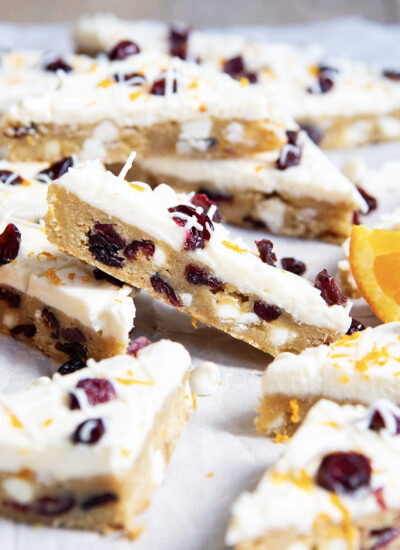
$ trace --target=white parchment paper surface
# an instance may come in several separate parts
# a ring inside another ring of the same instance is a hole
[[[221,550],[232,501],[244,490],[252,490],[264,470],[284,449],[257,435],[253,424],[254,410],[259,398],[261,376],[270,359],[267,355],[214,329],[200,326],[195,330],[187,317],[166,306],[157,303],[144,293],[136,299],[137,315],[136,321],[137,335],[147,335],[152,341],[166,337],[182,342],[192,354],[194,366],[205,359],[219,364],[222,384],[212,397],[198,397],[198,405],[173,455],[164,484],[154,495],[151,506],[137,522],[145,525],[145,531],[134,543],[117,536],[102,537],[96,534],[16,525],[8,521],[0,521],[0,550]],[[384,26],[354,18],[347,18],[326,22],[280,27],[260,26],[234,29],[252,35],[299,44],[320,43],[328,53],[346,55],[369,62],[398,67],[400,56],[400,26]],[[8,392],[28,386],[37,376],[52,374],[57,366],[37,352],[0,334],[0,392]],[[0,22],[0,48],[28,47],[65,51],[72,48],[67,25],[36,25],[20,26]],[[307,263],[307,275],[310,279],[325,266],[333,274],[341,254],[341,247],[315,242],[306,242],[295,239],[272,237],[278,257],[293,256]],[[400,159],[400,143],[367,147],[356,151],[330,153],[332,160],[340,166],[344,159],[358,155],[373,169],[386,160]],[[378,190],[379,209],[365,220],[369,225],[381,214],[400,205],[400,180],[399,192]],[[360,299],[353,307],[353,316],[370,326],[379,323],[365,303]],[[261,236],[258,232],[232,228],[233,233],[241,236],[250,243]]]

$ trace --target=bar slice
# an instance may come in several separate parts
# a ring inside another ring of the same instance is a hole
[[[267,95],[279,85],[281,89],[281,97],[285,97],[291,114],[299,124],[304,126],[322,147],[331,148],[350,147],[380,141],[400,139],[400,71],[398,66],[379,67],[343,57],[328,56],[322,49],[314,46],[301,47],[285,43],[251,39],[243,32],[239,34],[195,29],[186,25],[170,25],[159,22],[121,19],[110,14],[99,13],[94,15],[84,16],[75,25],[75,42],[78,50],[87,53],[110,52],[120,41],[131,40],[143,51],[156,50],[186,59],[195,60],[229,74],[236,79],[246,79],[252,83],[258,83]]]
[[[130,152],[135,149],[139,155],[180,155],[190,157],[235,157],[277,148],[285,141],[285,130],[294,127],[294,122],[284,111],[277,96],[266,97],[261,90],[245,86],[214,70],[154,52],[125,56],[120,53],[115,60],[100,59],[87,71],[69,73],[66,78],[62,78],[57,87],[39,96],[26,96],[10,108],[2,128],[7,140],[7,159],[14,161],[56,160],[76,152],[82,159],[100,157],[105,162],[124,162]]]
[[[249,158],[225,160],[178,159],[173,157],[153,157],[137,159],[130,175],[136,179],[154,184],[166,183],[178,191],[203,193],[216,202],[225,221],[236,225],[264,229],[270,233],[307,238],[316,238],[332,242],[341,242],[350,235],[354,211],[366,212],[367,205],[355,186],[347,180],[303,132],[290,132],[289,139],[298,145],[288,142],[280,149]]]
[[[107,532],[121,529],[129,536],[135,536],[135,516],[148,506],[153,491],[162,482],[168,462],[181,432],[191,412],[192,402],[187,383],[190,356],[182,345],[166,340],[162,340],[137,351],[135,356],[121,355],[97,362],[90,358],[86,367],[73,372],[62,366],[53,378],[41,377],[27,390],[0,398],[0,516],[20,522]]]
[[[259,253],[254,253],[241,241],[232,241],[228,231],[221,223],[217,206],[202,195],[179,195],[168,185],[160,185],[154,191],[146,184],[139,182],[127,183],[124,179],[129,163],[119,178],[106,170],[99,162],[89,161],[79,168],[71,168],[62,178],[50,185],[48,195],[49,211],[46,217],[46,232],[50,241],[61,249],[127,283],[146,290],[155,297],[207,324],[213,326],[274,355],[284,351],[298,352],[306,347],[336,340],[348,329],[351,320],[339,291],[329,305],[321,291],[299,276],[267,265],[268,243],[258,242]]]
[[[397,466],[400,454],[400,439],[398,426],[400,409],[387,400],[380,400],[370,408],[347,405],[342,406],[327,400],[322,400],[312,408],[303,424],[276,463],[265,472],[254,492],[244,492],[232,506],[232,515],[225,542],[239,550],[325,550],[398,549],[400,529],[400,478]]]
[[[38,225],[6,217],[0,223],[0,330],[36,347],[60,363],[70,359],[84,361],[89,357],[101,359],[126,352],[135,315],[135,308],[132,296],[133,289],[99,270],[94,270],[77,259],[62,253],[46,239],[43,228]]]
[[[271,436],[291,436],[300,425],[310,408],[322,398],[333,400],[341,404],[345,403],[369,405],[380,399],[388,399],[400,405],[399,359],[400,355],[400,323],[392,322],[344,336],[338,341],[329,346],[321,346],[306,350],[296,356],[292,354],[282,354],[269,365],[262,379],[262,396],[256,423],[259,432]]]

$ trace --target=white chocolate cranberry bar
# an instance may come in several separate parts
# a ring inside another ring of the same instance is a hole
[[[52,378],[41,377],[27,390],[0,397],[0,516],[20,522],[107,532],[120,529],[131,538],[135,537],[135,516],[148,506],[152,493],[163,480],[166,468],[178,438],[191,412],[192,402],[187,383],[190,356],[182,345],[166,340],[151,344],[143,338],[133,355],[120,355],[97,362],[90,358],[86,367],[64,364]]]
[[[133,21],[121,19],[110,14],[99,13],[91,16],[83,16],[75,26],[75,39],[78,50],[86,53],[111,52],[121,43],[133,42],[137,48],[143,51],[155,50],[210,66],[229,74],[236,79],[259,85],[267,96],[278,86],[281,90],[281,97],[285,97],[291,114],[299,124],[304,126],[322,147],[333,148],[352,147],[363,144],[400,138],[400,66],[377,67],[342,57],[330,58],[319,48],[313,46],[303,47],[265,40],[249,39],[244,33],[238,34],[197,29],[184,25],[169,25],[165,23],[139,20]]]
[[[47,211],[47,199],[46,201],[48,183],[53,180],[58,178],[77,162],[73,156],[63,158],[52,164],[46,163],[28,163],[22,162],[14,163],[4,160],[0,160],[0,211],[18,219],[36,222],[43,218]]]
[[[285,112],[276,96],[266,97],[261,90],[242,85],[217,71],[155,52],[139,53],[121,48],[110,60],[101,58],[87,71],[69,73],[61,78],[58,86],[41,95],[26,96],[11,106],[3,125],[3,132],[6,137],[8,159],[15,161],[55,160],[75,152],[82,158],[100,158],[105,162],[124,162],[131,150],[135,150],[141,155],[173,155],[193,157],[229,157],[254,153],[277,148],[285,141],[285,129],[293,128],[294,122]]]
[[[166,183],[179,192],[190,192],[203,193],[216,202],[224,220],[229,223],[262,229],[274,234],[320,239],[341,243],[350,233],[355,211],[366,211],[367,205],[355,186],[349,182],[303,132],[288,132],[287,143],[280,149],[249,158],[204,160],[192,159],[179,159],[172,157],[151,157],[138,159],[129,175],[152,184]]]
[[[211,325],[274,355],[284,351],[298,352],[307,347],[334,341],[347,331],[351,321],[343,298],[334,280],[325,270],[317,276],[315,286],[299,276],[270,265],[270,241],[262,240],[257,243],[258,252],[251,251],[242,241],[232,241],[227,229],[220,223],[220,215],[215,204],[203,195],[179,195],[168,185],[160,185],[154,191],[145,183],[123,181],[129,162],[119,178],[106,170],[99,161],[89,161],[79,168],[70,168],[66,174],[49,186],[48,200],[49,210],[46,219],[46,232],[49,239],[61,249],[127,283],[146,290],[156,298],[201,321]]]
[[[283,454],[265,473],[254,491],[242,493],[232,507],[232,516],[226,536],[226,543],[238,550],[396,550],[399,546],[400,524],[400,476],[398,466],[400,455],[400,409],[387,400],[380,400],[371,407],[342,405],[323,399],[311,409],[301,427],[287,446]]]
[[[94,269],[74,258],[62,253],[46,239],[43,226],[9,218],[0,221],[0,330],[37,347],[47,355],[60,362],[69,359],[84,361],[90,356],[98,360],[125,352],[128,347],[136,309],[132,297],[133,289],[98,269]]]
[[[345,403],[369,405],[380,399],[389,399],[400,406],[400,323],[394,322],[366,329],[356,321],[352,323],[353,334],[343,336],[340,340],[329,346],[321,346],[306,350],[296,356],[286,353],[279,356],[269,365],[262,379],[262,396],[256,423],[259,432],[279,437],[290,435],[298,428],[310,408],[321,398],[333,400],[339,403]]]

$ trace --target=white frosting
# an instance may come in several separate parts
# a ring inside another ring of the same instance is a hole
[[[344,514],[349,514],[350,521],[372,514],[380,513],[381,509],[374,494],[375,490],[382,488],[382,496],[389,509],[400,509],[400,477],[398,466],[400,451],[400,436],[392,436],[387,430],[375,431],[368,429],[370,413],[364,406],[340,406],[330,401],[322,400],[309,413],[305,421],[288,445],[283,455],[264,475],[253,493],[244,492],[234,504],[232,510],[232,517],[226,536],[226,542],[230,545],[268,535],[272,530],[286,530],[304,535],[311,534],[314,522],[324,513],[335,524],[344,525]],[[346,452],[355,451],[363,454],[370,459],[372,471],[370,485],[370,489],[362,489],[354,494],[337,494],[338,506],[332,498],[332,493],[313,483],[323,456],[338,451]],[[347,542],[344,528],[343,535],[333,534],[335,542],[334,549],[340,548],[337,539]],[[380,409],[393,407],[389,402],[379,404]]]
[[[220,375],[219,370],[216,364],[210,361],[206,361],[197,366],[191,373],[190,378],[190,385],[192,390],[199,396],[208,396],[214,394],[220,383]]]
[[[27,126],[29,123],[88,124],[109,120],[121,127],[144,126],[172,121],[186,122],[209,120],[211,116],[221,119],[265,120],[283,139],[283,125],[293,125],[293,121],[284,113],[276,96],[271,93],[267,98],[264,92],[256,87],[242,86],[227,75],[195,63],[189,63],[155,52],[132,55],[125,60],[112,62],[102,57],[87,71],[71,72],[59,82],[57,88],[50,88],[40,95],[25,96],[16,104],[12,105],[9,111],[9,124],[19,123]],[[146,81],[145,86],[131,86],[123,82],[115,82],[114,74],[140,73],[144,74]],[[166,79],[166,94],[162,96],[150,93],[151,85],[163,75]],[[172,94],[172,86],[174,77],[177,83],[177,92]]]
[[[44,229],[36,225],[10,218],[1,220],[0,233],[10,221],[17,226],[21,234],[21,243],[16,260],[0,267],[0,285],[7,285],[21,292],[38,299],[48,306],[56,308],[70,317],[79,321],[97,332],[101,332],[106,337],[113,337],[129,343],[129,332],[132,328],[135,314],[135,307],[131,296],[132,288],[126,285],[120,288],[104,280],[94,279],[92,268],[76,259],[58,251],[56,247],[49,243],[44,233]]]
[[[194,30],[189,34],[188,47],[188,59],[199,59],[206,65],[221,69],[225,60],[239,55],[243,57],[245,70],[258,72],[260,85],[268,91],[279,89],[281,98],[285,98],[291,113],[297,120],[311,120],[329,127],[332,117],[347,117],[371,115],[378,117],[380,129],[386,137],[400,137],[400,126],[397,120],[387,115],[400,108],[400,84],[382,76],[380,68],[341,58],[330,59],[317,47],[301,47],[266,41],[249,40],[243,35],[229,34],[225,32]],[[99,13],[93,16],[83,16],[75,27],[75,38],[79,46],[94,51],[108,51],[119,41],[127,38],[136,42],[143,51],[156,50],[168,53],[170,49],[169,38],[169,26],[160,22],[148,21],[131,21],[118,18],[112,15]],[[320,64],[327,65],[338,69],[338,74],[331,73],[335,84],[328,93],[308,93],[307,88],[317,89],[316,67]],[[359,133],[352,138],[357,142],[366,137]]]
[[[261,192],[267,194],[277,193],[281,195],[300,198],[305,197],[332,203],[344,203],[355,210],[366,211],[366,204],[356,189],[329,160],[320,149],[316,146],[303,134],[304,143],[300,164],[285,170],[278,170],[275,163],[281,151],[273,151],[245,159],[213,160],[204,160],[162,157],[140,158],[137,163],[152,174],[175,177],[188,183],[188,189],[193,182],[211,182],[211,189],[215,188],[221,191],[236,193],[249,190]],[[269,226],[273,229],[273,224],[277,229],[282,225],[282,220],[272,221],[266,205],[260,204],[259,209],[259,215],[264,215]]]
[[[267,303],[274,304],[289,313],[298,322],[345,332],[350,324],[350,319],[345,308],[336,305],[329,307],[320,295],[320,291],[304,279],[289,272],[272,267],[263,262],[240,240],[230,241],[230,236],[226,228],[221,224],[214,224],[214,230],[204,248],[183,252],[183,246],[186,234],[185,229],[175,223],[168,208],[184,202],[188,202],[188,196],[177,195],[173,189],[164,184],[157,187],[153,192],[148,185],[139,182],[136,186],[142,187],[141,191],[105,170],[99,162],[94,161],[85,163],[81,168],[72,168],[53,185],[61,186],[68,192],[74,193],[84,202],[126,223],[137,227],[158,241],[186,254],[188,259],[206,266],[217,277],[232,284],[243,294],[256,296]]]
[[[311,396],[342,400],[353,400],[368,405],[381,398],[386,398],[400,404],[400,323],[388,323],[356,333],[350,337],[346,336],[330,346],[323,345],[305,350],[298,355],[284,353],[278,356],[268,367],[262,379],[262,391],[265,396],[276,393],[280,393],[301,398]]]
[[[90,358],[86,368],[68,375],[55,374],[52,379],[42,378],[25,391],[0,398],[0,471],[17,472],[24,468],[34,471],[40,481],[47,483],[75,478],[83,478],[105,474],[117,474],[130,467],[139,455],[148,435],[153,428],[157,413],[167,404],[170,397],[182,384],[190,363],[190,356],[182,345],[167,340],[163,340],[138,351],[136,358],[129,356],[117,356],[97,363]],[[75,387],[79,380],[92,377],[110,380],[118,397],[108,402],[75,410],[68,409],[68,395]],[[79,423],[94,418],[102,418],[106,427],[105,435],[94,445],[74,444],[71,437]],[[161,481],[159,456],[155,469],[154,482]],[[188,395],[188,409],[192,403]]]
[[[342,167],[342,171],[352,182],[361,187],[373,196],[384,196],[391,192],[393,193],[397,191],[400,177],[400,162],[396,160],[390,160],[385,162],[377,169],[368,169],[364,160],[358,157],[354,157],[346,162]]]
[[[2,160],[0,162],[0,170],[7,170],[12,172],[16,175],[20,175],[25,181],[21,184],[14,185],[6,184],[0,181],[0,210],[7,213],[12,216],[29,221],[37,221],[45,216],[47,209],[47,203],[46,199],[48,186],[36,179],[37,174],[42,170],[48,166],[48,163],[14,163]]]

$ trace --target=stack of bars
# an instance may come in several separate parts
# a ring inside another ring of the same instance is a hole
[[[141,290],[191,316],[194,327],[199,320],[275,357],[264,376],[256,426],[260,434],[274,436],[277,442],[289,440],[303,421],[286,454],[266,474],[254,494],[243,494],[235,504],[226,542],[240,549],[291,550],[376,549],[398,537],[400,500],[390,490],[400,485],[392,466],[399,455],[400,400],[398,371],[400,327],[397,322],[368,330],[349,316],[350,306],[334,278],[323,268],[312,282],[303,277],[305,264],[288,257],[279,270],[272,242],[263,233],[315,239],[341,244],[351,235],[353,223],[377,205],[372,196],[346,179],[318,146],[335,148],[400,137],[400,74],[343,61],[324,63],[321,52],[155,23],[123,21],[106,15],[84,18],[74,27],[78,54],[46,55],[42,52],[18,51],[3,54],[0,69],[0,144],[7,160],[0,160],[0,331],[35,347],[62,365],[52,378],[42,377],[25,391],[0,397],[0,515],[17,521],[136,534],[135,518],[147,505],[153,491],[162,480],[170,456],[194,405],[188,386],[190,356],[181,344],[165,340],[152,344],[143,336],[135,338],[135,294]],[[261,231],[254,247],[232,236],[223,221]],[[341,263],[341,280],[358,295],[347,259]],[[383,227],[397,229],[398,212]],[[339,546],[330,546],[331,538],[339,539]],[[368,496],[361,502],[356,491]]]

